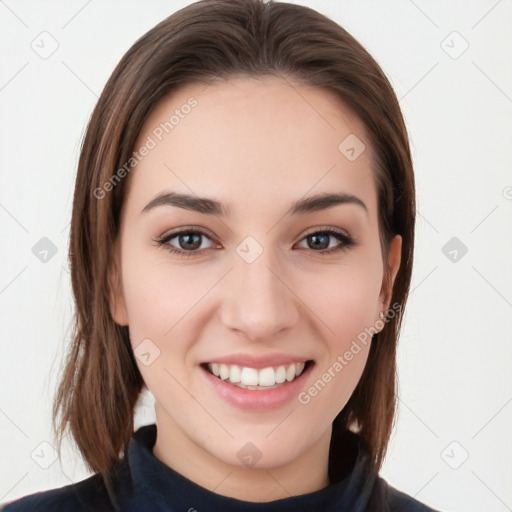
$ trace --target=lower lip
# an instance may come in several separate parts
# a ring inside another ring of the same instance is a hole
[[[281,407],[294,398],[298,396],[311,369],[314,365],[310,363],[300,376],[289,382],[284,383],[283,385],[277,388],[269,390],[250,390],[242,388],[226,382],[215,376],[202,367],[199,368],[205,376],[209,384],[220,397],[230,404],[242,409],[254,410],[258,409],[262,410],[275,409]]]

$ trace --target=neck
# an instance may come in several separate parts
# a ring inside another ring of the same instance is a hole
[[[250,502],[267,502],[317,491],[329,485],[328,472],[328,465],[331,429],[323,433],[318,440],[297,458],[279,466],[264,468],[246,468],[225,463],[192,441],[165,412],[157,411],[157,437],[153,450],[155,457],[178,473],[202,487],[220,495]]]

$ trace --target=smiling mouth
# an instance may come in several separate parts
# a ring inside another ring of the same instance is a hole
[[[202,368],[222,381],[240,388],[251,390],[269,390],[281,387],[293,381],[308,370],[314,363],[313,359],[305,362],[294,363],[257,369],[249,367],[243,367],[238,365],[211,363],[205,363],[201,364]]]

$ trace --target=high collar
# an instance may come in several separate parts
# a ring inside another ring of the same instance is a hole
[[[223,496],[202,487],[178,473],[155,457],[153,452],[157,431],[156,425],[152,424],[139,428],[134,434],[129,445],[127,457],[130,484],[124,477],[120,485],[125,488],[120,494],[119,508],[124,511],[147,510],[157,511],[192,510],[202,511],[207,510],[230,512],[253,511],[277,512],[321,510],[342,510],[361,511],[365,510],[377,476],[371,468],[368,448],[362,437],[347,430],[334,437],[338,442],[332,441],[329,460],[329,469],[330,485],[318,491],[298,496],[290,497],[264,503],[249,502]],[[338,464],[341,460],[348,461],[348,465]]]

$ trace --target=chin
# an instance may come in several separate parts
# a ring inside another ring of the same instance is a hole
[[[286,419],[283,423],[284,428],[282,430],[275,424],[271,429],[267,426],[258,428],[253,426],[241,429],[241,433],[230,430],[234,437],[227,439],[222,442],[215,443],[215,447],[209,446],[205,447],[214,457],[229,465],[245,468],[256,469],[268,469],[277,468],[292,463],[306,451],[313,446],[322,433],[316,435],[311,431],[309,436],[306,428],[302,428],[298,425],[291,431],[290,422]]]

